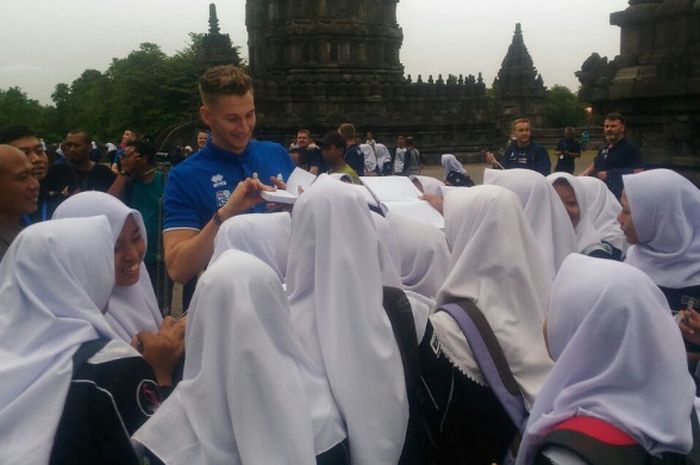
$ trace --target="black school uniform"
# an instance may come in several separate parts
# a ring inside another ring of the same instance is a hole
[[[517,429],[490,388],[481,385],[472,380],[455,367],[443,352],[439,341],[430,321],[428,321],[424,337],[419,346],[419,351],[422,383],[425,390],[424,415],[430,427],[435,443],[435,465],[489,465],[502,462],[507,453]]]
[[[135,465],[139,463],[129,438],[155,411],[161,403],[161,393],[152,369],[141,356],[122,341],[92,341],[83,345],[73,358],[74,370],[63,411],[56,434],[49,465]],[[93,353],[87,360],[81,360],[86,350]],[[104,346],[96,352],[92,348],[95,344]]]

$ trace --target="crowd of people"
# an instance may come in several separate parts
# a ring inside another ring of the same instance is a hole
[[[200,79],[201,118],[210,130],[198,136],[198,149],[166,174],[156,168],[154,147],[128,130],[108,166],[90,158],[91,138],[85,130],[70,131],[62,145],[63,160],[50,165],[40,138],[26,127],[0,130],[0,245],[0,464],[239,464],[405,465],[492,464],[543,465],[700,463],[700,430],[696,410],[700,378],[700,191],[687,179],[668,169],[642,170],[640,151],[624,138],[624,117],[613,113],[605,119],[606,144],[582,176],[573,176],[570,162],[581,153],[570,129],[557,148],[558,167],[553,174],[546,150],[531,140],[529,120],[513,122],[513,141],[499,162],[492,152],[482,185],[475,185],[454,154],[442,155],[443,180],[417,174],[420,156],[411,138],[400,136],[394,154],[370,134],[360,144],[353,125],[345,122],[315,143],[309,130],[300,129],[292,148],[252,138],[256,120],[252,79],[233,65],[210,68]],[[423,196],[444,217],[444,230],[394,211],[372,209],[357,186],[365,176],[409,175]],[[182,317],[164,316],[154,291],[153,268],[161,251],[171,280],[194,284],[194,293]],[[262,193],[284,188],[297,167],[318,176],[289,207],[263,201]]]

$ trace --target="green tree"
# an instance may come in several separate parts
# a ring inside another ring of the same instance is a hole
[[[586,119],[585,104],[579,101],[578,97],[565,86],[556,85],[547,91],[545,99],[545,104],[544,113],[550,127],[555,127],[578,126],[584,123]]]
[[[0,90],[0,126],[13,125],[25,125],[38,130],[43,129],[44,125],[45,107],[41,105],[38,101],[28,98],[27,94],[18,87],[11,87],[6,90]]]

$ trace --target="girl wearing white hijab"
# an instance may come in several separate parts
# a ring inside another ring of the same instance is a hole
[[[447,185],[460,186],[470,187],[474,185],[466,170],[453,154],[443,154],[441,157],[441,164],[444,170],[443,179]]]
[[[700,308],[700,191],[687,179],[671,170],[663,169],[656,169],[637,174],[623,176],[624,190],[621,200],[623,209],[619,217],[620,224],[628,242],[633,245],[628,250],[625,262],[641,270],[651,277],[664,293],[672,310],[679,310],[689,305],[690,298],[694,298],[697,303],[694,308]]]
[[[592,221],[585,191],[579,178],[565,172],[556,172],[547,176],[547,180],[552,184],[568,214],[576,235],[578,253],[598,258],[615,259],[612,248],[608,245],[603,243],[601,236]]]
[[[0,307],[2,311],[0,330],[0,377],[2,384],[0,395],[0,462],[4,465],[35,464],[136,464],[136,457],[128,438],[157,407],[161,397],[152,370],[136,350],[120,340],[101,312],[106,307],[115,282],[114,261],[114,245],[108,221],[103,217],[47,221],[28,227],[16,238],[0,266]]]
[[[525,402],[525,408],[529,409],[552,366],[541,331],[551,287],[551,282],[539,249],[533,246],[535,239],[515,194],[499,186],[477,186],[473,188],[447,192],[445,200],[446,237],[452,253],[447,277],[437,296],[437,306],[467,299],[472,300],[481,311],[495,335]],[[517,429],[487,384],[463,332],[453,318],[444,310],[432,314],[420,347],[423,379],[435,406],[429,421],[437,438],[438,464],[489,464],[502,461]]]
[[[134,439],[146,447],[149,455],[154,455],[166,465],[271,464],[348,464],[342,422],[328,392],[325,404],[310,390],[304,366],[300,361],[304,356],[291,322],[286,297],[278,277],[271,268],[252,255],[236,250],[228,250],[209,266],[199,281],[190,307],[186,338],[187,354],[183,379],[153,417],[134,435]]]
[[[533,407],[517,460],[517,465],[529,465],[533,463],[578,464],[592,448],[583,449],[581,458],[573,453],[576,449],[551,446],[550,432],[565,427],[562,423],[574,417],[590,417],[585,420],[600,425],[600,420],[618,430],[618,450],[640,445],[648,455],[660,456],[665,453],[687,454],[693,444],[691,421],[695,399],[693,382],[687,371],[684,346],[675,323],[667,311],[664,296],[647,276],[632,267],[612,261],[602,261],[579,255],[571,255],[564,263],[556,278],[546,325],[546,335],[549,351],[556,362]],[[627,460],[621,457],[616,464],[648,463]],[[550,461],[542,461],[542,454]]]
[[[211,265],[225,250],[234,249],[250,253],[263,261],[277,273],[280,281],[284,283],[287,264],[288,246],[291,234],[291,219],[288,212],[279,212],[260,214],[247,214],[231,217],[222,224],[214,240],[214,250],[210,263]]]
[[[558,196],[553,188],[541,174],[532,170],[524,169],[514,169],[504,170],[484,169],[484,184],[498,185],[513,191],[518,197],[532,230],[535,234],[536,244],[544,256],[549,277],[553,280],[556,272],[567,255],[578,250],[576,236],[570,220]]]
[[[117,335],[128,344],[141,331],[157,333],[163,321],[150,279],[143,261],[147,238],[146,231],[140,212],[128,207],[118,199],[108,194],[96,191],[86,191],[75,195],[67,199],[59,205],[53,215],[53,219],[86,217],[105,215],[110,223],[112,241],[117,241],[129,217],[133,218],[138,227],[138,234],[143,241],[144,251],[134,264],[131,260],[115,262],[117,275],[129,274],[127,281],[132,284],[121,284],[119,278],[111,294],[105,315]],[[127,269],[135,266],[135,270]]]
[[[408,403],[401,356],[390,322],[383,308],[382,277],[379,257],[383,256],[377,234],[365,200],[360,194],[326,175],[321,175],[295,204],[292,215],[292,235],[287,272],[287,282],[292,320],[306,353],[313,361],[318,372],[327,374],[333,395],[347,426],[351,463],[355,465],[396,465],[401,454],[408,422]]]
[[[420,175],[411,175],[409,177],[419,190],[425,195],[441,195],[441,186],[445,186],[445,183],[437,179],[430,176]]]
[[[386,217],[400,248],[400,263],[401,279],[404,289],[409,290],[433,299],[446,278],[450,255],[444,233],[438,229],[429,225],[413,221],[403,216],[389,212]]]
[[[613,253],[618,260],[625,254],[629,245],[626,241],[624,235],[617,220],[617,218],[622,209],[621,204],[603,181],[595,177],[589,176],[582,176],[577,178],[584,189],[588,213],[603,242],[609,244],[613,249]]]

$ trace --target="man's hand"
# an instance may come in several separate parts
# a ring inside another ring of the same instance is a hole
[[[487,163],[495,164],[497,161],[495,156],[492,151],[491,153],[490,151],[485,153],[485,158]]]
[[[228,201],[220,210],[225,219],[226,219],[246,211],[252,207],[264,201],[258,192],[263,191],[274,191],[273,187],[265,185],[257,179],[252,178],[248,178],[238,184]]]
[[[121,159],[121,170],[128,175],[133,173],[136,165],[139,161],[141,159],[141,155],[136,152],[133,148],[129,148],[124,154]]]
[[[599,171],[595,173],[598,178],[599,179],[603,181],[607,181],[608,177],[608,175],[607,171]]]
[[[435,194],[425,194],[419,197],[419,198],[426,201],[442,215],[443,213],[443,206],[444,200],[442,196]]]
[[[272,186],[276,187],[277,189],[286,190],[286,183],[282,180],[275,176],[271,176],[270,178],[270,182]]]
[[[700,345],[700,314],[694,310],[681,310],[676,318],[678,318],[678,323],[682,334],[685,339],[693,344]]]

